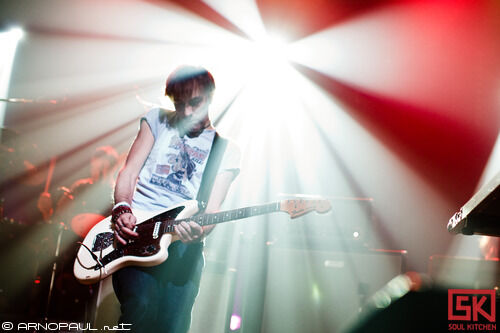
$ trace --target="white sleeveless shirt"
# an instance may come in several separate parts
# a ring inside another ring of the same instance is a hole
[[[140,121],[146,121],[151,129],[155,140],[151,151],[139,174],[135,192],[133,198],[132,207],[143,210],[158,210],[165,209],[187,200],[195,199],[197,195],[215,134],[215,129],[205,129],[199,136],[191,138],[185,135],[181,137],[177,129],[169,124],[165,112],[158,107],[148,112]],[[238,147],[229,141],[218,172],[230,170],[238,175],[240,155]]]

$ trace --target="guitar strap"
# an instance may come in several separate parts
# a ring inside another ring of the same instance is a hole
[[[228,143],[228,140],[220,137],[216,131],[215,135],[204,172],[203,173],[202,179],[196,200],[198,201],[200,212],[204,211],[213,187],[215,179],[223,157],[226,148]]]

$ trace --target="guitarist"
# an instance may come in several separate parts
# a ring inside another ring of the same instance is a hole
[[[182,66],[171,73],[166,82],[166,94],[175,104],[175,112],[152,108],[141,120],[139,132],[129,152],[126,162],[117,179],[114,196],[116,204],[113,209],[112,216],[116,241],[125,244],[128,240],[141,236],[133,231],[136,221],[131,208],[158,211],[197,197],[208,158],[211,152],[216,132],[209,119],[208,110],[212,100],[215,84],[212,76],[204,67]],[[203,240],[212,230],[213,226],[202,227],[192,222],[177,225],[175,231],[180,240],[170,244],[168,259],[160,265],[152,267],[127,266],[113,274],[113,286],[121,307],[120,323],[131,324],[133,332],[187,332],[190,326],[191,312],[198,290],[204,261],[202,256]],[[239,172],[240,151],[233,143],[227,142],[223,156],[219,161],[219,169],[211,181],[212,187],[205,212],[216,212],[224,199],[232,182]]]

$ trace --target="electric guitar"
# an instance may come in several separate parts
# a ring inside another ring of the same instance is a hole
[[[74,264],[74,275],[82,284],[93,284],[106,277],[123,267],[132,265],[145,266],[155,266],[166,260],[168,256],[168,247],[170,243],[179,240],[174,230],[174,226],[184,221],[193,221],[203,226],[221,223],[280,211],[288,213],[292,219],[314,211],[325,213],[330,210],[331,206],[327,200],[285,200],[268,204],[243,208],[208,214],[198,214],[198,203],[195,199],[175,206],[164,212],[147,212],[134,210],[137,221],[134,231],[140,234],[138,238],[131,239],[124,245],[114,240],[114,234],[110,216],[99,222],[89,231],[79,249]]]

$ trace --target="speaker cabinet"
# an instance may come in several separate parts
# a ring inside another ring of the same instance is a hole
[[[485,260],[477,258],[471,258],[436,255],[432,255],[429,260],[429,274],[438,285],[450,287],[461,288],[488,289],[498,288],[500,285],[500,265],[498,260]]]
[[[358,314],[365,301],[389,281],[404,271],[404,251],[387,251],[377,250],[358,252],[340,252],[278,248],[271,247],[269,251],[267,280],[261,332],[285,332],[289,333],[316,332],[337,332],[346,328],[352,321],[357,319]]]

